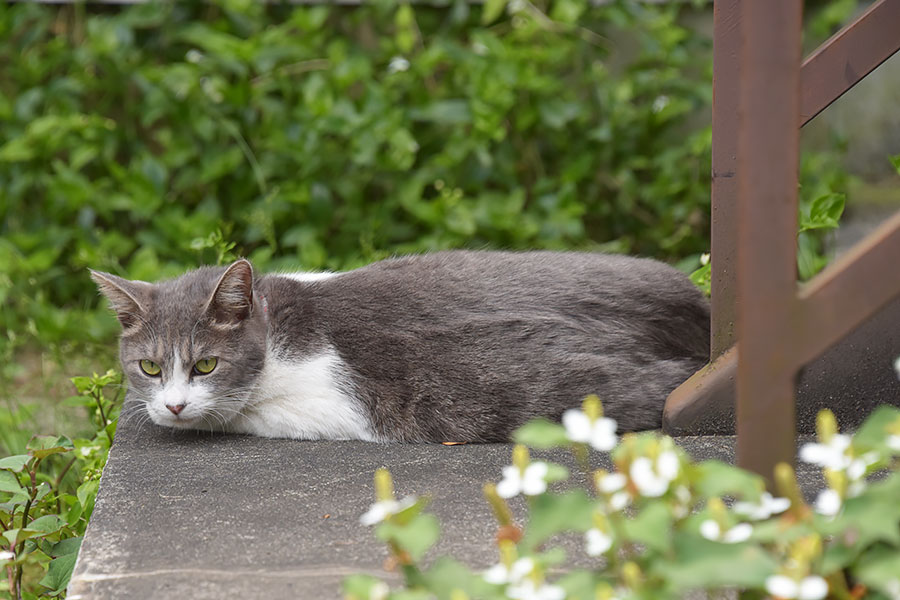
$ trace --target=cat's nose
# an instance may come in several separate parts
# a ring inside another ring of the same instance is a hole
[[[185,405],[186,404],[182,403],[180,404],[176,404],[174,405],[170,404],[166,404],[166,406],[170,412],[171,412],[176,415],[177,415],[184,409]]]

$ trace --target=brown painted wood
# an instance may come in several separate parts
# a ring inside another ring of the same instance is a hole
[[[900,0],[880,0],[868,8],[862,15],[839,31],[825,42],[804,61],[801,70],[801,126],[808,122],[867,75],[900,49]]]
[[[736,325],[740,348],[736,383],[737,463],[772,480],[777,462],[793,463],[795,450],[794,386],[798,365],[792,358],[789,334],[796,287],[797,177],[799,162],[799,122],[802,4],[799,0],[755,0],[741,3],[740,90],[737,164],[742,176],[738,183],[738,216],[737,289],[741,300],[736,309]]]
[[[735,315],[739,300],[736,287],[737,219],[737,133],[738,121],[736,108],[739,96],[738,58],[740,47],[740,0],[722,0],[714,4],[713,82],[712,118],[711,247],[711,362],[735,344]]]

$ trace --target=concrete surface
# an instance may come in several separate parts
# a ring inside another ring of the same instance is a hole
[[[494,519],[480,492],[484,481],[498,481],[501,467],[509,463],[511,445],[387,445],[359,442],[307,442],[176,432],[126,419],[119,431],[106,468],[96,506],[69,589],[69,599],[216,598],[341,598],[340,581],[349,574],[363,572],[382,575],[386,550],[358,520],[373,500],[373,472],[383,465],[392,471],[398,493],[431,496],[431,510],[441,519],[443,538],[431,556],[450,554],[476,568],[496,563]],[[732,461],[734,438],[728,436],[679,438],[679,443],[696,457]],[[807,493],[823,486],[816,471],[806,468],[799,471]],[[607,455],[593,454],[595,465],[610,467]],[[573,467],[566,452],[550,456]],[[522,515],[522,500],[514,506]]]

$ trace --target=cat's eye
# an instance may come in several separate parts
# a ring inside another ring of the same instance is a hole
[[[144,359],[139,362],[141,368],[144,373],[150,376],[157,376],[161,373],[161,368],[155,362],[145,359]]]
[[[215,368],[217,364],[217,359],[214,357],[210,357],[208,358],[202,359],[195,363],[194,368],[195,373],[203,375],[211,373]]]

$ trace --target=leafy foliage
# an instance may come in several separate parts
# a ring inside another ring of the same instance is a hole
[[[0,342],[0,358],[31,337],[46,346],[109,342],[117,323],[102,310],[85,270],[88,266],[151,281],[202,263],[224,260],[215,240],[231,245],[228,254],[248,256],[263,268],[346,269],[392,253],[456,247],[555,248],[602,249],[693,261],[708,247],[709,127],[694,125],[711,98],[708,41],[680,23],[685,6],[621,2],[598,6],[572,0],[430,7],[385,1],[359,7],[297,6],[222,0],[210,4],[150,3],[114,9],[79,5],[56,7],[23,2],[0,6],[0,214],[0,327],[9,332]]]
[[[26,453],[0,458],[0,563],[4,567],[6,579],[0,582],[0,589],[16,599],[56,596],[64,592],[72,572],[85,528],[92,513],[101,474],[113,437],[120,407],[118,390],[121,376],[113,372],[91,377],[77,377],[73,381],[78,392],[68,403],[88,407],[97,433],[92,439],[70,439],[63,436],[35,436],[27,444]],[[113,397],[107,398],[104,390],[110,386],[117,390]]]
[[[626,434],[611,454],[617,472],[595,471],[591,494],[579,489],[528,494],[528,519],[524,528],[513,522],[508,506],[492,484],[485,485],[485,495],[497,515],[499,563],[484,572],[474,572],[451,558],[442,558],[426,569],[418,560],[436,539],[437,525],[417,511],[415,520],[403,517],[403,513],[387,514],[377,531],[379,538],[388,541],[394,562],[402,566],[403,585],[394,590],[373,576],[354,576],[345,580],[345,592],[350,599],[467,598],[604,599],[676,598],[700,590],[716,598],[728,591],[741,599],[765,597],[823,599],[895,597],[900,589],[900,508],[896,502],[900,489],[900,410],[885,405],[873,413],[853,438],[839,433],[832,413],[823,410],[818,421],[819,442],[801,448],[801,459],[822,465],[827,486],[812,507],[802,498],[791,466],[779,464],[774,477],[781,499],[767,494],[761,477],[717,461],[694,463],[667,438],[654,433]],[[515,435],[541,448],[569,448],[588,471],[587,443],[573,441],[575,429],[542,421],[525,424]],[[570,567],[552,583],[549,568],[569,560],[561,548],[548,548],[558,534],[585,534],[585,554],[596,557],[589,568]],[[513,451],[513,465],[522,470],[529,466],[527,451],[521,445]],[[391,501],[390,486],[381,485],[380,501]],[[823,498],[837,497],[837,507],[827,508]],[[381,469],[375,481],[391,480],[388,472]],[[599,413],[586,399],[584,414]],[[868,481],[867,476],[880,471],[882,476]],[[723,500],[735,501],[729,509]]]

